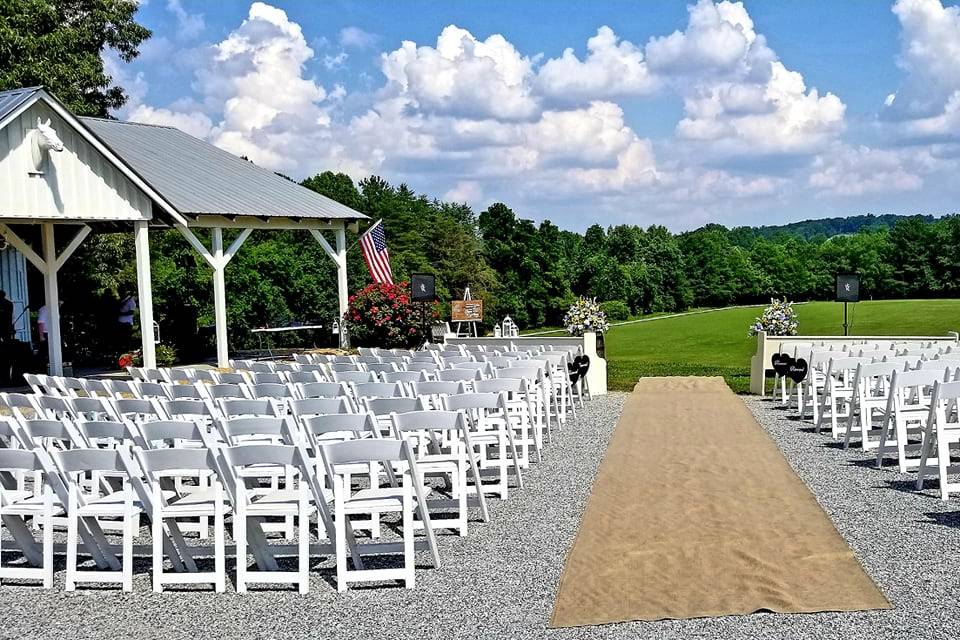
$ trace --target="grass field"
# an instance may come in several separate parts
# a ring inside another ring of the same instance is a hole
[[[748,392],[750,358],[756,350],[756,338],[747,337],[748,328],[763,306],[717,310],[711,312],[613,327],[606,336],[609,387],[615,390],[630,390],[640,376],[687,375],[722,375],[735,392]],[[892,301],[868,301],[850,305],[851,335],[945,335],[947,331],[960,330],[960,300],[896,300]],[[795,306],[800,322],[800,335],[842,335],[843,304],[831,302],[815,302]]]

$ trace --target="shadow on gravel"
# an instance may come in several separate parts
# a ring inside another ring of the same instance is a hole
[[[951,512],[935,512],[925,513],[927,520],[918,520],[917,522],[928,524],[935,524],[947,527],[956,528],[960,528],[960,512],[955,511]]]
[[[899,491],[912,494],[922,498],[939,500],[939,496],[925,492],[927,489],[938,488],[935,478],[934,481],[925,481],[924,486],[922,491],[917,491],[915,484],[915,480],[892,480],[887,482],[887,487]]]

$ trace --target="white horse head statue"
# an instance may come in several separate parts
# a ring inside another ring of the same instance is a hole
[[[59,152],[63,151],[64,145],[56,132],[51,125],[51,120],[48,118],[46,122],[42,122],[39,116],[37,120],[38,143],[39,147],[45,150]]]

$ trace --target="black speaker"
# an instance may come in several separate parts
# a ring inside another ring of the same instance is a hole
[[[410,283],[411,281],[411,301],[431,301],[435,300],[435,276],[431,274],[411,274]]]
[[[859,276],[855,274],[837,274],[836,279],[836,301],[841,302],[859,302]]]

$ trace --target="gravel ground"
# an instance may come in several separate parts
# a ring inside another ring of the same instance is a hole
[[[490,500],[491,523],[472,523],[469,537],[440,536],[441,568],[418,570],[416,590],[387,586],[356,588],[339,595],[331,585],[331,562],[317,558],[310,593],[302,597],[286,587],[267,587],[241,595],[229,592],[171,591],[157,596],[149,590],[149,562],[139,565],[133,594],[123,594],[111,587],[64,593],[60,571],[55,590],[4,585],[0,590],[0,637],[166,638],[238,636],[250,637],[387,638],[678,638],[904,638],[960,637],[955,597],[960,591],[960,515],[956,503],[941,503],[932,485],[923,493],[913,492],[911,479],[890,469],[876,470],[868,464],[870,458],[853,451],[845,452],[757,398],[744,400],[777,443],[894,606],[890,611],[785,615],[770,614],[649,623],[629,623],[577,629],[546,629],[566,551],[571,546],[594,477],[626,395],[613,394],[590,402],[579,420],[556,437],[544,460],[527,473],[525,490],[513,493],[509,501]]]

